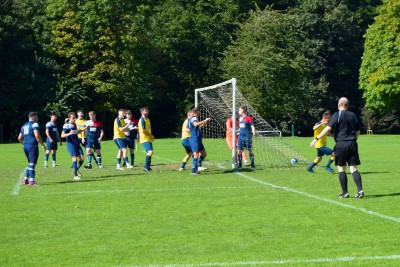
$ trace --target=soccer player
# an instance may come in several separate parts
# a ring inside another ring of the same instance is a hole
[[[81,147],[81,143],[79,137],[78,139],[78,134],[84,130],[78,130],[75,122],[76,116],[75,112],[68,112],[68,120],[63,126],[61,137],[66,139],[66,143],[67,149],[70,155],[72,160],[72,164],[74,175],[74,180],[79,182],[81,176],[82,176],[78,169],[83,165],[84,160],[84,156],[83,151]],[[79,163],[78,161],[79,158]]]
[[[62,142],[58,131],[56,121],[58,116],[54,113],[50,115],[50,120],[46,125],[46,152],[45,156],[44,167],[47,168],[48,166],[48,160],[50,152],[52,153],[52,168],[59,167],[56,163],[56,160],[57,144],[59,141],[59,145],[62,146]]]
[[[189,138],[190,144],[193,154],[192,164],[191,175],[199,175],[201,170],[206,170],[206,168],[203,168],[201,164],[207,155],[204,146],[202,142],[202,136],[200,127],[206,124],[212,118],[207,118],[200,122],[198,118],[199,114],[199,108],[194,108],[192,111],[192,115],[189,121],[190,136]]]
[[[233,119],[231,116],[226,122],[226,141],[230,150],[234,149],[233,148],[232,144],[233,136]],[[242,154],[242,158],[245,164],[245,166],[250,166],[250,164],[247,160],[247,157],[245,152],[243,150]],[[238,121],[239,115],[237,112],[236,117],[236,131],[239,131],[239,125]],[[238,138],[236,138],[236,148],[238,143]],[[236,156],[237,158],[237,155]]]
[[[28,116],[30,120],[22,126],[18,137],[18,141],[23,145],[24,152],[28,160],[28,165],[26,169],[25,176],[23,184],[28,184],[31,186],[39,185],[35,181],[35,168],[39,155],[38,144],[40,144],[45,152],[46,148],[43,142],[40,135],[39,130],[38,117],[36,112],[30,112]]]
[[[254,155],[252,151],[252,137],[254,137],[256,133],[255,127],[254,124],[253,119],[252,117],[247,115],[247,108],[243,106],[242,105],[239,109],[239,126],[238,149],[238,167],[242,169],[242,154],[244,147],[249,153],[249,155],[251,163],[251,168],[255,168],[254,159]]]
[[[323,156],[325,156],[330,155],[330,159],[328,161],[326,166],[326,170],[330,172],[334,172],[334,171],[330,166],[331,164],[334,160],[334,154],[332,150],[326,146],[326,136],[324,136],[318,140],[314,145],[317,150],[317,156],[307,169],[307,171],[311,173],[315,173],[313,169],[313,167],[317,165],[321,161]],[[323,113],[322,120],[316,123],[313,128],[314,132],[314,137],[317,137],[323,130],[327,125],[329,122],[331,118],[331,112],[327,111]]]
[[[148,117],[149,111],[147,107],[142,107],[140,110],[141,116],[138,127],[139,129],[139,138],[140,142],[146,151],[146,155],[144,169],[142,170],[147,172],[152,170],[151,167],[151,160],[153,153],[153,148],[152,144],[154,140],[154,135],[152,134],[151,125],[150,121]]]
[[[348,198],[349,196],[347,187],[348,183],[346,171],[346,164],[348,164],[354,181],[358,191],[354,198],[363,198],[364,194],[362,186],[362,180],[361,175],[358,171],[356,166],[361,164],[359,157],[357,139],[360,133],[359,123],[354,113],[348,110],[349,104],[349,100],[343,96],[338,102],[338,107],[339,111],[334,113],[328,124],[322,132],[316,136],[310,144],[310,146],[315,146],[318,140],[327,134],[332,131],[333,133],[336,144],[334,148],[335,158],[335,165],[338,166],[338,175],[342,190],[342,193],[337,197],[342,198]]]
[[[86,121],[85,123],[85,127],[83,130],[87,132],[86,136],[87,136],[85,144],[86,148],[87,157],[88,163],[88,165],[83,167],[90,169],[92,168],[92,166],[91,162],[94,155],[92,150],[92,146],[94,148],[97,156],[97,160],[96,162],[99,168],[102,168],[101,147],[100,142],[102,141],[104,134],[102,123],[96,119],[96,114],[93,110],[88,113],[90,120]]]
[[[135,156],[134,152],[135,148],[135,142],[138,142],[138,130],[137,132],[138,126],[138,121],[132,117],[132,112],[129,110],[126,111],[126,116],[125,123],[128,124],[128,128],[125,131],[125,139],[127,143],[127,146],[129,149],[131,160],[131,165],[134,166],[134,162]]]
[[[187,162],[192,156],[193,155],[189,140],[190,138],[190,130],[188,127],[188,123],[192,115],[192,110],[188,110],[190,111],[187,111],[187,117],[183,123],[182,128],[182,133],[181,142],[186,152],[186,154],[182,161],[181,166],[179,169],[179,171],[183,171],[185,168]]]
[[[86,132],[82,130],[84,130],[86,126],[85,127],[86,120],[84,119],[84,115],[83,110],[77,110],[77,118],[75,119],[75,123],[78,131],[80,131],[78,135],[77,135],[80,140],[81,143],[83,147],[85,147],[86,133]]]
[[[118,148],[117,160],[117,164],[116,169],[119,170],[124,170],[124,169],[121,165],[121,157],[123,157],[123,159],[128,169],[132,169],[134,167],[128,162],[127,151],[127,144],[125,138],[125,130],[128,129],[129,125],[125,123],[125,109],[119,109],[118,112],[118,117],[115,119],[114,124],[114,141]]]

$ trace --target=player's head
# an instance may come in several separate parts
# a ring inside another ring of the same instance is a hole
[[[53,123],[54,122],[57,120],[57,115],[55,113],[51,113],[50,115],[50,119]]]
[[[189,109],[187,112],[187,118],[190,118],[192,115],[192,109]]]
[[[66,115],[68,116],[68,120],[71,122],[72,122],[76,119],[76,115],[75,112],[70,112]]]
[[[247,107],[244,106],[240,106],[238,111],[239,115],[240,116],[247,113]]]
[[[38,117],[37,112],[30,112],[28,115],[29,120],[32,121],[36,122],[38,121]]]
[[[125,113],[127,118],[130,119],[132,118],[132,114],[131,110],[126,110]]]
[[[198,107],[196,107],[192,109],[192,116],[194,116],[198,117],[200,111]]]
[[[77,114],[78,119],[83,119],[84,115],[83,110],[77,110],[76,116]]]
[[[88,113],[90,120],[94,120],[92,121],[96,120],[96,115],[95,111],[91,111]]]
[[[121,108],[119,109],[118,110],[118,117],[121,119],[125,117],[125,109]]]
[[[349,106],[349,100],[345,97],[341,97],[338,102],[338,109],[340,109],[347,110]]]
[[[322,122],[327,123],[330,121],[331,117],[331,112],[328,110],[326,111],[322,114]]]
[[[140,112],[142,116],[147,117],[149,112],[148,107],[142,107],[141,109],[140,107]]]

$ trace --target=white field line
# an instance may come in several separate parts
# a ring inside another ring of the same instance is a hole
[[[138,192],[156,192],[179,191],[192,191],[215,190],[224,189],[228,190],[233,189],[247,189],[266,188],[263,186],[232,186],[228,187],[194,187],[184,188],[186,187],[180,188],[172,188],[150,189],[142,189],[120,190],[100,190],[78,191],[73,191],[51,192],[37,192],[40,194],[51,195],[55,195],[62,194],[60,195],[69,194],[81,194],[104,193],[109,193]]]
[[[196,264],[174,264],[156,265],[130,266],[133,267],[200,267],[223,266],[244,266],[267,265],[294,264],[309,263],[328,263],[351,262],[357,262],[371,260],[369,261],[390,260],[395,260],[400,259],[400,255],[390,255],[386,256],[376,256],[354,257],[327,258],[308,259],[300,260],[276,260],[254,261],[225,262],[200,263]]]
[[[294,193],[321,201],[322,201],[339,206],[347,208],[368,214],[374,216],[384,219],[400,223],[400,218],[388,216],[377,212],[354,206],[337,201],[321,197],[304,192],[294,189],[288,187],[280,186],[260,180],[254,178],[248,175],[238,172],[236,172],[236,174],[251,181],[258,183],[263,184],[270,187],[275,188]]]
[[[25,168],[20,174],[19,178],[11,193],[11,195],[17,196],[19,194],[20,190],[20,188],[22,184],[24,178],[25,172]]]

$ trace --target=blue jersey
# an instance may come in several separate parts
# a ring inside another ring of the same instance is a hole
[[[103,129],[101,122],[97,121],[97,120],[93,122],[94,121],[90,120],[85,122],[85,127],[88,126],[89,126],[88,130],[87,131],[87,139],[92,141],[94,140],[98,140]]]
[[[54,142],[58,142],[57,127],[57,125],[51,121],[49,121],[46,125],[46,130],[48,130],[50,135]],[[48,137],[46,137],[46,141],[50,141]]]
[[[243,137],[250,138],[251,136],[252,131],[251,126],[255,125],[254,124],[252,117],[248,116],[244,116],[246,117],[241,118],[239,122],[239,136]]]
[[[39,131],[39,127],[38,123],[31,121],[29,121],[22,126],[21,129],[20,133],[23,135],[23,144],[26,145],[38,145],[38,142],[34,134],[34,130],[35,130]]]
[[[132,118],[131,120],[127,119],[125,119],[125,123],[129,125],[128,128],[129,132],[128,132],[129,134],[124,137],[128,140],[135,140],[137,137],[138,130],[136,129],[132,129],[136,126],[138,126],[138,122],[137,120]]]
[[[192,116],[189,120],[188,127],[190,130],[190,139],[196,140],[194,139],[201,140],[202,136],[201,131],[199,126],[195,127],[193,123],[195,122],[199,122],[198,118],[196,116]]]
[[[80,140],[78,137],[78,132],[76,124],[68,122],[64,124],[62,131],[64,133],[70,133],[71,131],[75,133],[71,135],[66,137],[66,141],[67,143],[78,144],[78,145],[80,144]]]

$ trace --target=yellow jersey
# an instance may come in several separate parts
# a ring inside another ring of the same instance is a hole
[[[138,126],[140,143],[143,143],[148,142],[152,143],[153,140],[152,140],[151,136],[147,135],[143,133],[143,130],[145,130],[149,133],[152,134],[151,129],[151,124],[149,119],[147,118],[141,117],[139,121],[139,125]]]
[[[125,120],[123,119],[116,118],[114,121],[114,135],[113,139],[125,139],[125,135],[124,131],[120,131],[119,128],[122,127],[126,126]]]
[[[314,131],[314,138],[318,136],[324,129],[327,125],[328,124],[323,124],[322,122],[318,122],[316,125],[322,124],[315,130]],[[318,140],[315,144],[315,148],[320,148],[324,146],[326,146],[326,136],[324,136]]]
[[[186,129],[188,129],[188,119],[186,119],[183,124],[182,127],[182,136],[181,138],[182,140],[190,137],[190,132],[187,132]]]
[[[77,129],[78,130],[82,130],[86,127],[85,122],[86,124],[86,120],[84,119],[76,119],[75,122]],[[81,139],[82,139],[82,133],[84,136],[85,139],[86,137],[86,133],[87,135],[86,131],[84,132],[82,132],[78,134],[78,138]]]

